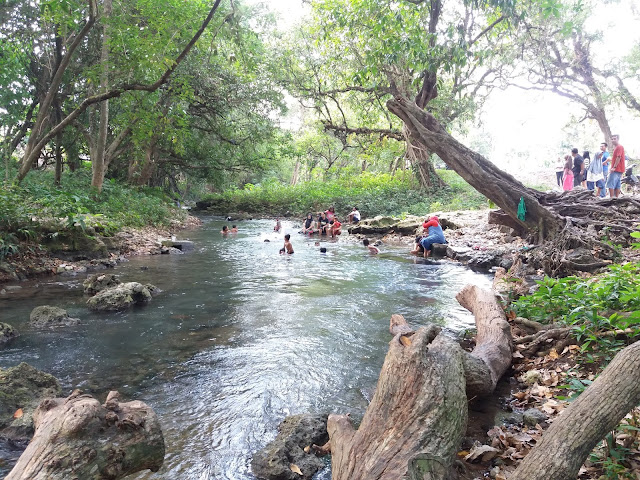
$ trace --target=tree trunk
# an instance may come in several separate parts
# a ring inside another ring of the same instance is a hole
[[[450,478],[451,468],[466,429],[468,397],[491,392],[511,361],[511,338],[508,324],[492,292],[485,291],[474,286],[466,286],[457,297],[460,303],[475,314],[478,328],[477,345],[472,353],[464,352],[457,343],[442,333],[440,327],[429,325],[414,332],[400,315],[391,316],[390,332],[395,335],[389,347],[374,396],[357,431],[352,426],[347,415],[330,415],[327,426],[331,444],[333,480],[398,480],[410,473],[413,478],[441,480]]]
[[[92,181],[91,185],[101,192],[104,180],[106,165],[106,152],[109,116],[109,100],[105,100],[99,104],[99,109],[100,113],[99,118],[95,157],[92,157]],[[103,25],[103,34],[100,59],[102,66],[100,89],[101,93],[107,92],[109,85],[109,35],[108,22],[112,12],[112,0],[104,0],[103,7],[103,17],[106,20]]]
[[[128,182],[134,185],[143,186],[148,184],[153,174],[156,165],[155,158],[157,154],[157,138],[154,136],[150,141],[145,150],[145,156],[140,166],[135,161],[132,168],[130,164],[129,177],[130,175]]]
[[[110,392],[104,405],[100,405],[96,399],[77,390],[67,398],[44,399],[34,413],[35,434],[33,438],[5,480],[63,480],[74,479],[115,480],[145,469],[157,472],[163,463],[165,450],[164,441],[158,420],[152,409],[140,401],[118,403],[118,392]]]
[[[62,140],[62,136],[63,135],[59,134],[56,139],[55,148],[55,170],[54,185],[61,186],[61,180],[63,168],[62,151],[62,146],[61,144]]]
[[[19,182],[22,181],[38,159],[44,146],[40,146],[42,139],[46,136],[45,131],[47,126],[47,122],[51,114],[50,110],[56,96],[66,70],[75,51],[87,35],[95,23],[96,11],[97,8],[95,0],[89,0],[89,17],[84,25],[69,45],[65,54],[57,67],[47,91],[39,107],[37,116],[29,136],[29,139],[25,148],[17,178]]]
[[[445,184],[436,172],[430,157],[430,153],[426,147],[413,137],[405,125],[405,135],[407,139],[406,146],[406,156],[413,167],[417,178],[421,187],[427,189],[444,187]]]
[[[293,186],[297,184],[299,180],[299,175],[301,164],[300,160],[298,158],[295,165],[294,170],[290,184]]]
[[[533,480],[573,480],[577,478],[579,469],[595,446],[618,424],[631,409],[640,403],[640,383],[637,378],[640,367],[640,342],[637,342],[619,352],[597,379],[556,419],[542,437],[541,441],[524,459],[511,478]]]
[[[469,149],[454,139],[431,114],[420,109],[413,101],[401,96],[397,96],[386,103],[389,110],[400,118],[411,132],[411,136],[424,145],[428,151],[436,153],[443,161],[473,187],[496,204],[522,227],[535,234],[538,241],[553,237],[563,228],[564,222],[562,218],[540,204],[539,199],[543,194],[525,186],[510,175],[498,168],[479,154]],[[523,198],[526,210],[525,220],[518,219],[518,206]]]

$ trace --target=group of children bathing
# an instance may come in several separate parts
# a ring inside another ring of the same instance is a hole
[[[414,248],[410,251],[413,255],[422,253],[425,259],[431,255],[433,244],[447,244],[441,225],[437,216],[432,216],[423,222],[423,234],[416,237]],[[329,235],[333,238],[341,234],[341,224],[335,215],[335,210],[333,206],[326,211],[318,213],[318,220],[315,222],[311,213],[309,213],[303,222],[301,233],[308,234],[320,233],[323,235]],[[284,235],[284,246],[280,249],[279,253],[294,254],[293,246],[290,241],[290,234]],[[377,254],[381,251],[374,245],[370,244],[369,239],[363,239],[363,245],[373,254]],[[360,214],[354,206],[352,211],[349,215],[349,220],[356,223],[360,220]],[[220,232],[224,235],[238,232],[237,226],[233,225],[230,231],[225,224]],[[279,232],[281,229],[281,223],[278,217],[273,231]]]
[[[432,216],[423,222],[423,233],[416,237],[414,248],[411,251],[412,254],[422,254],[425,259],[431,255],[434,244],[447,244],[442,227],[437,216]],[[318,223],[314,225],[313,217],[309,213],[304,221],[302,232],[312,234],[319,231],[324,234],[328,232],[334,237],[340,234],[341,223],[335,217],[334,207],[330,207],[328,211],[319,213]],[[284,246],[280,251],[281,254],[287,253],[292,255],[293,249],[290,240],[290,235],[286,234]],[[378,247],[371,244],[368,239],[364,239],[362,243],[368,249],[371,254],[377,254],[381,252]],[[279,219],[274,230],[279,231],[280,224]],[[323,219],[331,218],[332,215],[333,220],[322,222]],[[321,253],[325,253],[327,249],[321,249]],[[315,245],[320,245],[317,241]]]
[[[340,222],[335,214],[335,209],[332,205],[329,209],[324,212],[319,212],[318,215],[317,220],[314,221],[312,213],[308,213],[305,219],[304,218],[301,232],[304,234],[310,234],[319,233],[322,235],[329,235],[333,238],[342,233],[341,230],[342,223]]]

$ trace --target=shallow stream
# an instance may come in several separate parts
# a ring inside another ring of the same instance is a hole
[[[115,268],[120,280],[154,284],[164,291],[147,306],[116,314],[93,314],[86,309],[82,286],[83,276],[49,278],[21,285],[22,289],[0,297],[0,320],[14,325],[22,335],[0,353],[0,367],[10,367],[24,361],[59,378],[65,395],[77,387],[104,399],[108,390],[119,390],[125,399],[139,399],[151,405],[159,416],[168,449],[163,468],[157,473],[141,473],[137,479],[250,480],[250,456],[275,437],[277,426],[286,415],[307,412],[351,412],[359,420],[372,393],[391,337],[388,331],[390,314],[401,313],[414,326],[434,321],[458,332],[473,326],[473,317],[456,302],[455,295],[467,282],[489,287],[491,279],[447,260],[431,261],[415,257],[403,248],[382,247],[381,255],[374,256],[347,234],[335,241],[321,240],[328,253],[322,255],[313,240],[298,234],[293,222],[283,222],[283,232],[273,233],[274,222],[266,220],[239,222],[239,234],[220,235],[223,220],[205,217],[203,228],[178,234],[197,243],[195,251],[182,255],[135,257]],[[83,319],[80,326],[50,331],[36,331],[26,326],[31,309],[46,304],[64,307],[71,316]],[[295,254],[290,256],[278,255],[284,233],[291,233]],[[12,460],[5,459],[0,475],[6,474]],[[318,479],[330,479],[329,468],[318,474]],[[0,448],[0,457],[9,455]]]

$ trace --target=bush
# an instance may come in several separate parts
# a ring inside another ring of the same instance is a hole
[[[54,186],[52,172],[31,171],[20,186],[11,185],[0,190],[0,230],[9,233],[15,233],[19,239],[24,232],[30,232],[30,237],[22,240],[38,240],[34,234],[38,229],[38,224],[45,220],[54,219],[63,219],[69,227],[79,226],[83,228],[91,226],[104,235],[109,235],[126,226],[167,226],[174,218],[181,218],[186,215],[183,211],[172,206],[169,198],[158,189],[136,188],[120,184],[114,180],[105,182],[101,194],[90,187],[91,180],[90,173],[86,168],[63,176],[61,187]]]
[[[420,190],[415,180],[410,172],[400,172],[393,176],[389,174],[374,174],[366,172],[330,181],[315,180],[291,186],[273,180],[257,185],[247,184],[244,189],[236,189],[206,196],[203,200],[213,203],[218,213],[243,212],[258,214],[302,216],[309,212],[318,212],[333,204],[337,212],[348,213],[353,206],[357,206],[363,216],[412,214],[422,215],[434,210],[449,210],[482,208],[487,206],[486,198],[475,191],[454,172],[441,170],[440,174],[448,185],[446,188],[429,191]]]

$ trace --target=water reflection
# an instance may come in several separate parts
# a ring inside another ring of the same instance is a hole
[[[321,241],[328,254],[321,254],[313,241],[297,234],[291,223],[283,222],[283,231],[276,235],[271,221],[239,222],[240,234],[221,237],[221,221],[207,218],[203,228],[187,234],[198,245],[195,251],[185,255],[136,258],[116,268],[122,280],[154,283],[164,291],[146,307],[119,314],[92,314],[85,309],[80,277],[26,284],[18,299],[14,294],[0,299],[1,318],[17,327],[23,335],[7,349],[0,351],[0,366],[7,367],[25,361],[58,377],[67,392],[77,386],[103,397],[109,389],[118,389],[127,397],[145,400],[159,413],[167,445],[167,456],[161,472],[139,474],[138,479],[252,479],[249,467],[251,454],[275,437],[277,425],[285,415],[303,412],[351,412],[356,418],[364,412],[389,343],[388,322],[391,313],[401,313],[415,326],[434,321],[459,331],[473,324],[473,318],[455,302],[455,294],[468,282],[489,286],[489,278],[448,262],[431,262],[413,257],[401,249],[385,248],[380,256],[370,256],[363,246],[345,236],[337,241]],[[52,332],[32,331],[26,324],[31,308],[43,304],[59,305],[84,322],[78,327]],[[284,233],[291,233],[295,254],[291,256],[278,255]]]

